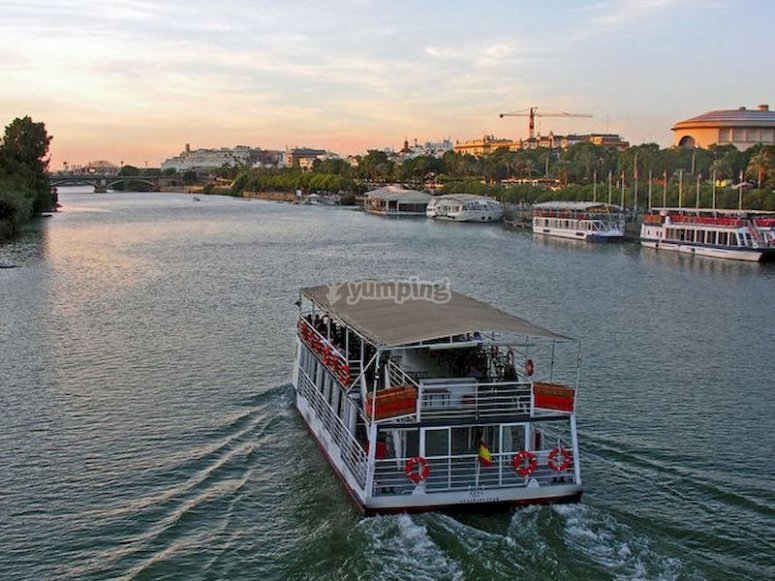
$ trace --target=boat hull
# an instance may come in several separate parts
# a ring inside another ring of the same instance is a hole
[[[623,235],[620,231],[602,232],[593,232],[578,230],[538,227],[533,227],[533,233],[537,235],[553,237],[576,240],[587,242],[601,243],[616,242],[623,240]]]
[[[657,250],[661,250],[708,258],[743,261],[750,262],[772,262],[775,258],[775,249],[732,248],[717,246],[707,246],[650,239],[644,238],[640,238],[641,245],[647,248],[651,248]]]
[[[466,222],[480,223],[483,222],[496,222],[502,220],[502,212],[482,212],[478,213],[464,213],[440,215],[428,216],[434,219],[441,221]]]

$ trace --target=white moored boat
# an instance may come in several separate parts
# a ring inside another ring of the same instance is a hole
[[[495,222],[501,220],[503,213],[503,204],[489,197],[462,193],[460,194],[449,194],[435,197],[430,200],[426,210],[426,216],[433,219],[463,222]]]
[[[534,234],[594,242],[620,241],[624,235],[624,214],[618,206],[593,202],[553,201],[534,204],[532,214],[532,226]]]
[[[646,247],[666,250],[707,257],[759,262],[775,260],[775,217],[772,213],[751,211],[692,208],[655,208],[643,217],[640,236],[641,244]]]
[[[582,493],[575,410],[579,355],[579,343],[449,289],[448,282],[390,281],[365,280],[302,289],[293,377],[298,411],[357,506],[366,514],[427,511],[448,507],[478,507],[577,501]]]

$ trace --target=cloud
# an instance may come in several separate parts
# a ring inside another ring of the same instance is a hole
[[[681,4],[681,0],[608,0],[593,4],[581,10],[588,14],[579,25],[578,29],[571,35],[571,43],[587,39],[601,33],[621,29],[643,21],[656,14],[665,12]]]

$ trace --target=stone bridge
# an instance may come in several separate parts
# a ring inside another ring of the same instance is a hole
[[[158,176],[130,176],[111,174],[89,173],[75,174],[77,173],[68,173],[64,174],[56,173],[49,176],[51,186],[86,185],[93,186],[95,193],[103,193],[117,184],[122,183],[130,182],[147,184],[154,191],[160,191],[163,187],[171,185],[177,185],[177,181],[173,178]]]

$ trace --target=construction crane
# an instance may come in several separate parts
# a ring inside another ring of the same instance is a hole
[[[552,113],[538,113],[538,107],[531,107],[528,109],[521,110],[508,113],[500,113],[500,118],[508,116],[529,116],[529,135],[530,139],[533,139],[535,134],[535,117],[585,117],[590,118],[593,116],[589,114],[575,114],[566,112]]]

